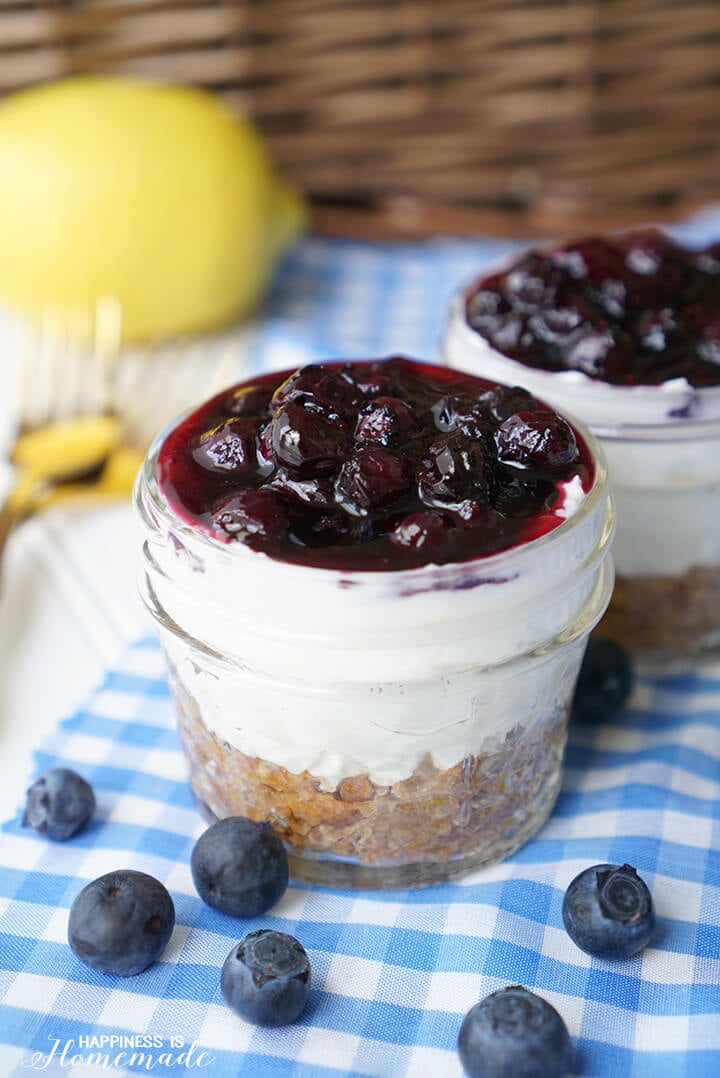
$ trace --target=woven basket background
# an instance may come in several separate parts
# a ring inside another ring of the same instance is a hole
[[[393,0],[0,0],[0,94],[45,79],[86,71],[106,71],[198,83],[219,92],[258,123],[280,168],[314,198],[316,228],[343,233],[381,236],[486,230],[527,235],[606,227],[677,215],[720,196],[720,1],[711,0]]]

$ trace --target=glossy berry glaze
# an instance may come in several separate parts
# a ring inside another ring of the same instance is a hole
[[[531,250],[511,263],[502,272],[479,279],[466,294],[466,316],[469,326],[483,336],[497,351],[528,366],[552,371],[577,370],[594,379],[621,386],[656,385],[679,377],[696,387],[720,385],[720,244],[698,252],[682,248],[661,232],[649,229],[606,238],[592,238],[545,250]]]
[[[382,361],[313,365],[293,373],[269,374],[221,393],[184,419],[167,437],[158,453],[159,484],[174,512],[224,541],[237,540],[276,559],[328,569],[383,571],[465,560],[509,548],[544,534],[563,522],[560,485],[576,476],[586,492],[594,475],[591,454],[579,435],[564,419],[524,390],[501,386],[456,371],[398,358]]]

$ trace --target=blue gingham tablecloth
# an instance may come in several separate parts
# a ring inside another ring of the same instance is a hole
[[[720,1062],[720,666],[660,677],[640,676],[630,706],[615,721],[596,726],[572,725],[563,790],[551,819],[539,835],[505,863],[474,872],[457,883],[413,891],[352,893],[295,882],[271,913],[249,921],[226,917],[204,905],[194,891],[188,865],[193,842],[204,829],[190,794],[158,645],[151,636],[135,645],[85,707],[66,720],[36,757],[39,771],[62,762],[85,775],[97,791],[98,813],[89,828],[65,844],[51,843],[12,820],[5,828],[0,845],[1,1073],[96,1073],[186,1073],[196,1069],[212,1076],[410,1076],[461,1075],[455,1044],[463,1015],[481,996],[508,984],[522,983],[550,1000],[567,1022],[575,1048],[573,1075],[717,1078]],[[124,979],[97,973],[76,960],[66,942],[68,907],[87,881],[122,866],[151,873],[165,883],[176,902],[177,926],[162,959],[138,977]],[[618,963],[591,958],[575,948],[562,927],[561,906],[565,886],[585,866],[602,861],[633,863],[653,891],[658,917],[657,938],[641,955]],[[276,1031],[256,1028],[233,1015],[221,1001],[219,970],[234,942],[256,927],[273,927],[298,936],[312,959],[312,993],[299,1023]]]
[[[333,1075],[424,1078],[461,1075],[455,1044],[463,1015],[477,1000],[499,987],[520,983],[539,992],[562,1013],[574,1042],[573,1074],[614,1078],[716,1078],[720,1073],[720,664],[659,676],[641,672],[631,704],[617,720],[596,726],[572,725],[563,790],[551,819],[539,835],[505,863],[475,872],[455,884],[414,891],[353,893],[294,883],[271,913],[247,923],[206,908],[194,892],[188,867],[192,844],[205,827],[195,811],[175,730],[160,649],[151,636],[135,644],[83,709],[66,719],[37,753],[37,772],[58,764],[76,768],[92,782],[98,797],[98,814],[89,828],[65,844],[53,844],[11,820],[0,834],[0,1075],[183,1073],[310,1078]],[[250,350],[249,366],[268,370],[328,356],[375,356],[397,351],[433,358],[449,294],[484,263],[509,249],[509,243],[441,241],[396,248],[310,239],[289,254],[269,295]],[[84,884],[117,867],[147,871],[163,881],[176,901],[177,925],[162,960],[135,978],[120,979],[95,972],[74,959],[66,940],[68,909]],[[562,928],[561,905],[565,887],[579,871],[600,861],[633,863],[653,890],[660,925],[653,946],[619,964],[588,957],[573,945]],[[246,1025],[223,1005],[218,970],[234,942],[261,925],[296,934],[309,952],[313,970],[311,1001],[297,1024],[276,1031]],[[686,224],[684,237],[699,242],[720,236],[719,216],[712,212]],[[26,777],[4,774],[3,781],[17,784],[19,808]]]

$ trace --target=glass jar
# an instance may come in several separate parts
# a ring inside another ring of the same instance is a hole
[[[193,790],[211,816],[245,815],[270,821],[286,844],[295,876],[329,885],[374,888],[436,883],[511,854],[540,828],[553,807],[560,785],[568,711],[587,636],[607,606],[614,576],[609,551],[614,522],[601,450],[592,487],[576,512],[546,535],[503,553],[466,562],[387,572],[347,572],[285,563],[236,543],[225,544],[178,517],[165,498],[156,478],[161,437],[151,448],[136,486],[135,501],[144,531],[141,589],[164,648]],[[596,441],[583,431],[592,451]]]
[[[619,386],[593,381],[578,371],[551,372],[530,367],[499,353],[466,323],[464,289],[454,299],[443,343],[443,356],[448,365],[475,375],[521,385],[571,417],[576,417],[590,428],[604,449],[616,508],[616,534],[612,550],[617,579],[608,611],[598,632],[617,641],[646,662],[656,663],[715,655],[720,644],[720,388],[695,389],[680,379],[657,386]]]

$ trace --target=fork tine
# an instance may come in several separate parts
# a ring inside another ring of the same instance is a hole
[[[118,369],[122,345],[122,307],[118,300],[112,297],[103,297],[97,303],[95,313],[95,330],[93,340],[93,365],[100,380],[99,404],[102,411],[109,412],[115,411]]]

